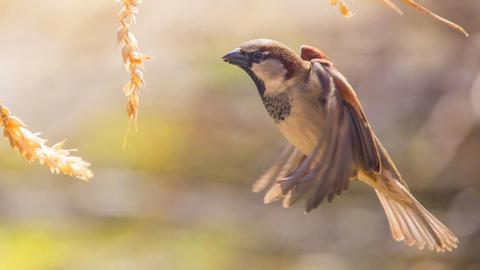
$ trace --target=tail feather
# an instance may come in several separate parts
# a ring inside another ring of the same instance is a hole
[[[375,139],[380,151],[382,166],[382,171],[379,175],[365,174],[361,171],[359,179],[365,182],[375,190],[380,201],[383,207],[388,220],[393,238],[397,241],[402,241],[410,246],[416,246],[421,249],[426,248],[440,252],[451,251],[456,248],[458,244],[458,240],[453,233],[418,202],[410,192],[407,185],[401,176],[387,152],[379,140]]]
[[[450,244],[446,247],[448,251],[451,251],[458,246],[458,240],[452,232],[443,224],[439,221],[429,212],[421,205],[417,202],[418,205],[421,210],[425,213],[425,217],[432,225],[433,230],[441,237],[444,242]]]
[[[405,239],[404,235],[401,233],[402,229],[401,230],[400,224],[395,215],[393,211],[393,210],[383,194],[379,193],[376,189],[376,192],[381,203],[387,216],[387,219],[389,223],[391,231],[392,237],[397,241],[401,241]]]
[[[451,251],[458,246],[458,240],[450,230],[438,220],[408,193],[413,203],[407,207],[405,203],[400,203],[390,198],[376,189],[377,195],[385,211],[391,230],[393,238],[397,241],[402,241],[410,246],[416,246],[420,249],[427,247],[431,250],[435,250],[439,252]]]

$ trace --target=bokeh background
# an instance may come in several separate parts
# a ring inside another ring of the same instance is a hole
[[[91,162],[96,177],[91,183],[85,183],[63,176],[52,176],[44,166],[26,164],[4,141],[0,141],[0,270],[43,270],[272,269],[312,270],[317,269],[412,269],[417,270],[480,269],[480,2],[476,0],[452,1],[420,1],[432,9],[464,26],[472,35],[468,38],[404,6],[405,16],[401,17],[375,0],[356,1],[350,5],[356,16],[346,20],[324,0],[208,0],[144,1],[134,30],[143,51],[154,58],[146,64],[147,91],[142,92],[138,132],[130,132],[126,149],[121,148],[128,124],[122,87],[127,80],[115,42],[119,4],[114,1],[83,0],[56,1],[1,0],[0,5],[0,99],[34,131],[40,131],[53,143],[67,137],[67,147],[78,148],[78,155]],[[261,194],[250,193],[250,186],[280,151],[285,142],[264,110],[252,83],[243,72],[220,61],[221,56],[244,41],[262,37],[277,39],[295,49],[304,44],[314,45],[324,50],[355,87],[374,128],[390,152],[418,199],[459,236],[461,245],[452,253],[442,254],[410,248],[392,241],[386,219],[374,193],[362,184],[353,185],[347,194],[307,215],[303,215],[303,204],[284,211],[279,204],[263,206]]]

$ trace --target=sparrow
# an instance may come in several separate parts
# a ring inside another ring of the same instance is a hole
[[[348,189],[351,180],[365,183],[374,190],[385,212],[394,239],[422,249],[427,247],[438,252],[451,251],[457,247],[458,240],[453,233],[418,202],[403,179],[386,150],[373,131],[357,96],[353,88],[322,51],[310,46],[302,46],[300,56],[283,44],[269,39],[256,39],[245,43],[223,56],[222,61],[242,68],[254,82],[266,110],[281,133],[289,143],[274,163],[254,184],[253,191],[260,192],[269,186],[263,201],[267,204],[279,200],[283,201],[283,207],[288,208],[302,198],[306,198],[305,211],[307,213],[316,208],[325,200],[331,201]]]

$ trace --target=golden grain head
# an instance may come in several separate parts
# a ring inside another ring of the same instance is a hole
[[[338,5],[339,10],[342,15],[346,17],[351,17],[352,15],[352,14],[347,4],[342,0],[329,0],[329,1],[332,6],[336,6]]]
[[[5,107],[0,105],[0,126],[3,127],[3,133],[5,138],[9,141],[12,148],[20,152],[20,153],[28,162],[32,162],[36,161],[49,167],[52,173],[60,173],[72,176],[82,180],[87,181],[93,177],[93,173],[89,169],[90,164],[84,161],[79,157],[69,155],[75,150],[69,150],[63,149],[65,141],[60,142],[49,148],[46,144],[47,140],[40,138],[38,133],[33,133],[27,129],[25,124],[18,118],[11,115],[10,111]]]
[[[121,52],[122,60],[124,64],[126,71],[130,73],[130,81],[125,84],[123,91],[128,98],[127,109],[128,117],[132,120],[136,120],[138,116],[139,102],[139,90],[145,87],[144,74],[144,62],[150,58],[150,57],[140,52],[137,40],[130,30],[131,26],[136,22],[136,16],[139,12],[138,6],[141,2],[137,0],[121,0],[121,9],[118,16],[120,25],[117,34],[117,42],[122,47]]]

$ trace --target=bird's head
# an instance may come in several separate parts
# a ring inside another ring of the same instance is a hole
[[[282,83],[289,80],[295,76],[299,70],[303,67],[302,60],[298,55],[286,46],[278,42],[267,39],[259,39],[246,42],[239,47],[226,54],[222,59],[227,63],[238,66],[247,72],[255,82],[260,91],[271,82]]]

